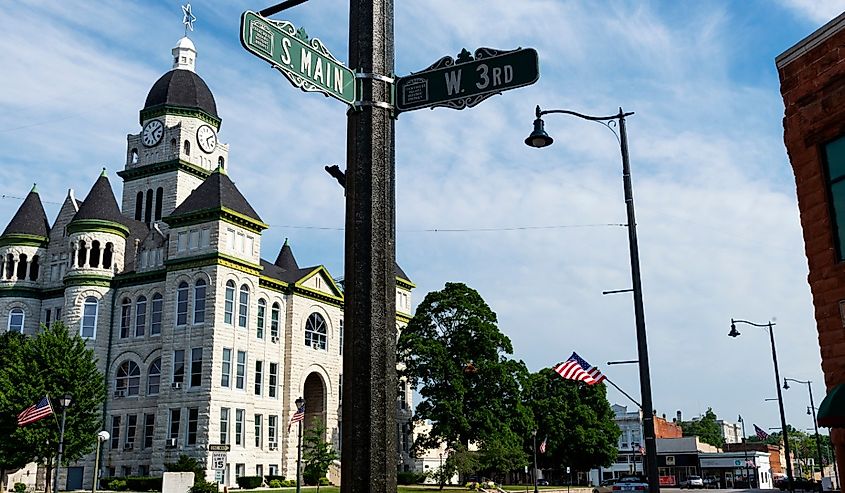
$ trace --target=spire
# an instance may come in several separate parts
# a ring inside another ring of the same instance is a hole
[[[173,57],[173,69],[180,69],[195,72],[196,49],[192,41],[186,36],[184,36],[178,41],[176,46],[171,50]]]
[[[274,264],[279,267],[288,271],[295,271],[299,269],[298,265],[294,257],[286,237],[285,241]]]
[[[124,219],[117,204],[112,188],[104,168],[74,217],[71,222],[73,222],[84,219],[90,219],[105,220],[121,224]]]
[[[49,225],[47,217],[35,185],[34,184],[32,189],[27,196],[0,237],[5,237],[8,235],[29,235],[47,238],[49,235]]]
[[[263,223],[258,215],[228,176],[219,167],[186,198],[173,212],[171,216],[178,216],[205,210],[219,210],[226,209],[233,211],[259,223],[264,230],[268,226]]]

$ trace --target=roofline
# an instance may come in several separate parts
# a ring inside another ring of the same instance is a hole
[[[822,43],[845,28],[845,12],[830,21],[779,55],[775,59],[776,65],[779,70]]]

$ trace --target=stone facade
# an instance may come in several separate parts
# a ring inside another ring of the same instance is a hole
[[[274,474],[295,478],[297,450],[297,426],[287,429],[298,397],[305,397],[305,429],[323,423],[327,438],[340,450],[343,330],[343,290],[323,265],[299,268],[287,240],[275,263],[261,259],[261,236],[266,227],[228,178],[228,146],[215,140],[220,121],[213,103],[190,108],[166,101],[151,105],[155,86],[141,112],[139,133],[127,135],[127,162],[118,174],[123,180],[123,194],[118,207],[105,171],[82,203],[70,191],[49,231],[40,235],[15,227],[42,206],[34,190],[0,240],[0,330],[17,330],[33,335],[45,324],[60,320],[84,338],[95,351],[108,388],[103,428],[111,434],[102,451],[102,476],[161,475],[165,465],[184,453],[206,463],[208,478],[214,479],[209,444],[230,444],[222,483],[233,487],[237,476]],[[405,384],[400,387],[398,422],[400,470],[412,469],[411,391]],[[72,489],[91,488],[93,455],[60,472],[60,484]],[[397,267],[397,330],[409,320],[413,285]],[[214,145],[207,151],[198,140],[199,128],[206,125],[214,129]],[[162,135],[152,146],[143,131],[154,119],[162,124]]]

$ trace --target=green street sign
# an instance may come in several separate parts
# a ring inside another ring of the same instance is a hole
[[[534,84],[539,79],[539,65],[537,51],[531,48],[502,51],[489,48],[477,48],[474,58],[465,48],[456,59],[446,56],[422,71],[398,79],[396,86],[396,107],[399,112],[429,107],[446,107],[456,109],[471,107],[490,97],[503,91]]]
[[[345,66],[332,55],[318,38],[309,38],[303,27],[297,30],[291,22],[267,19],[252,11],[247,11],[242,14],[241,20],[240,39],[243,47],[249,52],[268,62],[277,69],[295,86],[306,92],[319,92],[337,99],[351,105],[356,101],[354,72]]]

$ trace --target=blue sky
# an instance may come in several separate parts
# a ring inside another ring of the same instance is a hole
[[[635,113],[628,123],[655,405],[660,413],[695,416],[711,405],[720,417],[731,420],[739,414],[765,428],[779,425],[776,405],[763,400],[775,395],[767,335],[748,326],[737,340],[726,337],[731,317],[763,322],[775,318],[781,373],[792,378],[813,379],[816,396],[825,395],[793,180],[782,138],[783,107],[773,58],[840,13],[843,2],[805,0],[660,2],[532,0],[400,0],[396,2],[396,73],[422,70],[440,57],[483,46],[501,49],[533,46],[540,55],[541,78],[535,85],[498,95],[469,110],[421,110],[402,114],[396,124],[397,253],[400,264],[417,284],[416,301],[447,282],[462,281],[478,290],[498,315],[501,329],[514,341],[515,356],[535,371],[566,358],[573,349],[594,364],[637,357],[631,296],[601,296],[601,291],[631,286],[625,228],[606,225],[625,222],[618,143],[603,126],[560,115],[547,116],[546,127],[557,142],[544,150],[528,148],[522,142],[531,129],[534,105],[600,115],[614,114],[620,106]],[[105,165],[118,195],[128,133],[139,133],[138,113],[154,80],[170,69],[170,49],[183,33],[179,2],[25,2],[9,2],[0,12],[0,66],[4,67],[0,96],[0,223],[9,220],[34,181],[52,220],[69,187],[83,198]],[[301,265],[324,264],[334,276],[342,276],[344,195],[322,166],[345,161],[345,104],[294,89],[280,74],[239,46],[239,13],[268,6],[262,3],[195,1],[192,6],[198,19],[190,36],[198,48],[197,70],[213,91],[223,123],[219,139],[231,145],[229,174],[271,229],[262,236],[263,257],[272,259],[287,236]],[[320,38],[340,60],[347,60],[348,1],[313,0],[278,16]],[[798,387],[785,393],[788,421],[799,429],[811,428],[805,391]],[[640,394],[634,366],[606,367],[608,376],[633,395]],[[625,404],[624,397],[610,389],[611,400]]]

